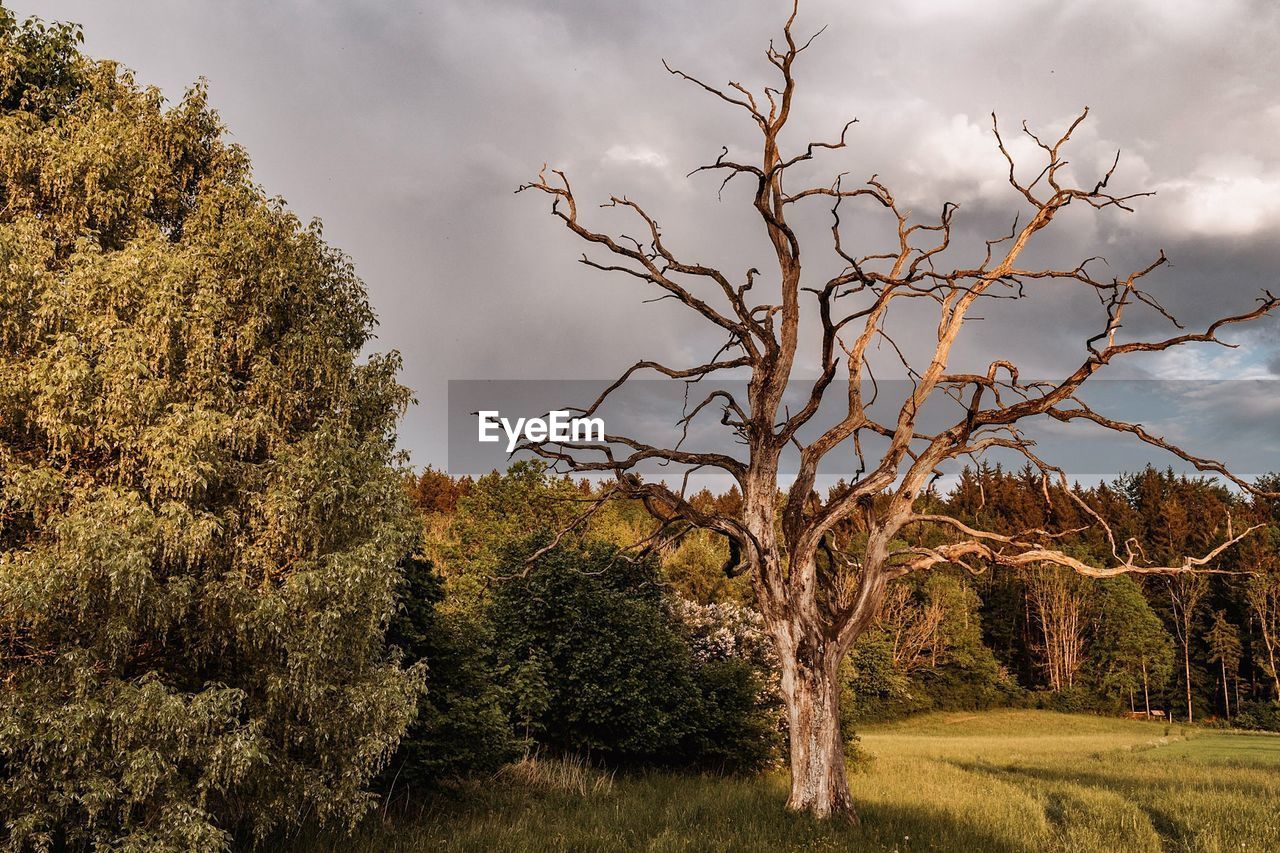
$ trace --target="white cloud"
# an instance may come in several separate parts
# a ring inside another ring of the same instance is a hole
[[[1162,206],[1172,220],[1171,225],[1176,229],[1207,236],[1244,236],[1280,226],[1280,169],[1268,168],[1252,157],[1219,157],[1205,161],[1187,178],[1164,182],[1159,189],[1173,196],[1174,202]]]
[[[641,145],[615,144],[605,152],[604,158],[605,162],[616,164],[641,165],[656,168],[665,167],[668,163],[667,157],[651,148]]]
[[[1000,152],[989,116],[975,118],[959,113],[946,119],[922,105],[910,114],[898,117],[903,126],[925,128],[905,152],[905,168],[911,177],[918,180],[911,195],[937,192],[940,184],[950,200],[961,201],[976,198],[995,200],[1012,198],[1008,177],[1008,162]],[[1060,184],[1089,188],[1112,167],[1120,144],[1098,136],[1096,121],[1087,120],[1076,128],[1062,155],[1068,161],[1058,174]],[[1002,118],[999,127],[1005,148],[1015,162],[1015,176],[1024,186],[1033,182],[1047,163],[1046,154],[1022,128],[1020,122]],[[1119,194],[1150,189],[1152,168],[1142,155],[1129,151],[1123,153],[1109,190]],[[1039,126],[1027,126],[1048,143],[1054,141],[1078,116],[1062,115]],[[1035,192],[1043,197],[1051,192],[1042,180]]]
[[[1138,8],[1142,19],[1151,27],[1179,37],[1187,38],[1204,37],[1208,33],[1217,32],[1235,23],[1246,7],[1240,0],[1135,0],[1133,5]],[[1105,8],[1110,3],[1099,3]]]
[[[931,184],[939,180],[971,197],[989,197],[1007,190],[1007,163],[999,152],[990,124],[982,125],[963,114],[955,114],[948,119],[918,116],[912,118],[912,123],[930,128],[918,136],[905,163],[906,170],[914,177],[925,179],[917,189],[928,192]],[[1031,154],[1035,147],[1028,141],[1017,140],[1012,143],[1015,157]]]
[[[1268,379],[1273,374],[1265,364],[1258,361],[1258,354],[1255,349],[1245,346],[1234,349],[1228,349],[1210,345],[1176,347],[1153,356],[1152,375],[1157,378],[1174,380],[1257,379]]]

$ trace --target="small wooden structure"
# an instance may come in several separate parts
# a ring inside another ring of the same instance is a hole
[[[1130,719],[1149,719],[1163,721],[1167,719],[1166,711],[1157,709],[1153,709],[1149,711],[1132,711],[1126,713],[1126,717]]]

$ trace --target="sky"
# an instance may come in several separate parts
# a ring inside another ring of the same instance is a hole
[[[401,442],[416,464],[447,464],[447,382],[466,379],[611,379],[640,357],[698,364],[721,343],[682,305],[656,303],[636,280],[597,273],[575,262],[584,248],[549,214],[545,197],[512,192],[547,163],[568,172],[591,225],[616,232],[635,229],[620,213],[584,203],[626,194],[659,219],[671,247],[738,278],[753,265],[767,272],[768,251],[744,185],[717,196],[718,179],[685,173],[715,159],[722,145],[747,157],[759,133],[745,116],[665,72],[662,60],[718,86],[735,79],[757,91],[773,82],[763,51],[789,13],[789,0],[551,0],[364,0],[360,2],[129,0],[8,0],[16,13],[80,22],[89,54],[119,61],[175,101],[200,76],[233,136],[253,157],[256,179],[305,218],[320,217],[328,240],[352,256],[380,318],[377,350],[398,349],[418,401],[402,423]],[[1106,274],[1123,276],[1165,251],[1173,263],[1148,280],[1155,295],[1189,327],[1250,308],[1262,288],[1280,289],[1280,5],[1268,0],[905,0],[893,3],[802,0],[797,33],[826,29],[799,61],[797,106],[784,141],[794,150],[810,139],[831,139],[855,116],[847,148],[811,165],[813,185],[878,176],[912,212],[933,217],[944,201],[957,201],[955,263],[964,263],[1028,209],[1006,181],[1007,168],[990,135],[993,110],[1028,174],[1038,171],[1019,124],[1056,136],[1087,105],[1091,113],[1068,148],[1071,173],[1090,185],[1121,151],[1114,187],[1120,192],[1155,191],[1130,213],[1071,209],[1036,239],[1027,260],[1070,266],[1089,256],[1106,258]],[[1234,379],[1267,379],[1280,374],[1278,326],[1269,320],[1230,335],[1239,348],[1190,348],[1117,365],[1114,376],[1204,381],[1178,429],[1189,442],[1250,428],[1279,450],[1280,396],[1264,391],[1241,404]],[[965,370],[1002,357],[1018,361],[1024,376],[1055,376],[1079,362],[1103,318],[1094,295],[1047,283],[1025,300],[997,304],[968,326],[951,366]],[[829,208],[818,203],[797,218],[812,275],[831,271]],[[870,208],[849,213],[846,243],[861,254],[885,250],[885,219]],[[906,315],[894,330],[908,358],[923,351],[936,318]],[[1128,334],[1165,336],[1171,329],[1153,314],[1131,318]]]

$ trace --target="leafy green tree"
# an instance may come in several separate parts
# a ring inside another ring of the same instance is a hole
[[[1248,608],[1251,633],[1250,650],[1254,669],[1266,676],[1272,703],[1280,706],[1280,500],[1254,496],[1252,508],[1255,523],[1262,522],[1267,526],[1259,535],[1243,543],[1240,553],[1240,567],[1250,572],[1245,584],[1244,595]],[[1280,474],[1269,474],[1259,479],[1257,486],[1267,492],[1280,492]]]
[[[1239,630],[1227,617],[1225,611],[1219,610],[1215,612],[1212,626],[1205,636],[1210,650],[1210,660],[1220,666],[1224,713],[1229,721],[1231,715],[1231,705],[1229,679],[1237,676],[1243,651]]]
[[[228,142],[199,85],[172,107],[113,63],[83,57],[76,27],[19,21],[0,8],[0,481],[0,811],[10,847],[220,850],[240,827],[259,836],[308,814],[322,821],[355,819],[370,801],[364,786],[394,749],[413,712],[422,677],[388,654],[382,636],[393,610],[399,562],[415,532],[394,450],[394,427],[409,394],[397,381],[394,355],[357,360],[375,320],[350,262],[254,184],[245,152]]]
[[[1171,560],[1174,554],[1206,550],[1222,538],[1230,526],[1234,498],[1224,487],[1209,480],[1176,475],[1172,470],[1161,471],[1148,467],[1138,474],[1123,478],[1121,484],[1128,492],[1139,519],[1138,536],[1154,560]],[[1206,574],[1180,573],[1163,576],[1163,615],[1177,640],[1181,656],[1180,678],[1183,688],[1187,719],[1194,720],[1196,706],[1205,701],[1213,702],[1215,678],[1200,666],[1205,657],[1203,641],[1205,627],[1203,615],[1214,585]]]
[[[723,538],[704,530],[692,530],[682,538],[679,544],[663,562],[663,573],[677,592],[688,599],[702,603],[729,602],[740,604],[750,604],[753,596],[748,579],[743,576],[727,577],[723,568],[729,555],[729,549]]]
[[[565,478],[554,478],[542,462],[521,461],[514,464],[504,473],[494,472],[479,478],[457,499],[456,510],[446,524],[434,529],[429,527],[425,550],[443,575],[447,597],[459,606],[482,610],[488,598],[490,586],[495,578],[509,571],[510,549],[534,537],[550,535],[581,513],[583,496],[578,486]]]
[[[1129,576],[1103,580],[1097,606],[1097,616],[1091,650],[1092,664],[1100,692],[1122,699],[1127,698],[1132,711],[1136,706],[1135,696],[1140,693],[1145,711],[1151,712],[1150,698],[1152,691],[1163,691],[1173,673],[1175,655],[1172,638],[1150,606],[1139,585]]]
[[[935,648],[931,649],[930,665],[920,672],[917,680],[931,696],[936,708],[977,709],[1013,699],[1018,693],[1016,686],[1002,669],[992,652],[984,643],[980,612],[981,600],[972,586],[964,579],[953,574],[941,572],[926,577],[922,585],[927,601],[941,609],[943,615],[938,631],[939,638]]]
[[[842,688],[848,700],[842,704],[841,732],[846,740],[854,736],[858,724],[880,718],[891,718],[930,708],[928,697],[914,691],[911,679],[895,662],[891,635],[881,629],[867,632],[855,646],[842,668],[841,677]]]
[[[898,582],[888,594],[874,630],[867,633],[854,648],[845,675],[845,689],[851,695],[844,723],[846,734],[856,719],[865,721],[931,709],[977,709],[1011,699],[1018,691],[983,641],[979,609],[982,602],[973,588],[963,579],[946,571]]]
[[[514,719],[527,744],[545,733],[544,723],[550,710],[552,691],[548,679],[552,672],[547,656],[540,648],[532,647],[516,667],[511,682],[511,706]]]

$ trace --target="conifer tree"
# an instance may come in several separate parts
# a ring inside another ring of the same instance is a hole
[[[1219,664],[1223,694],[1224,712],[1227,719],[1231,718],[1231,707],[1229,679],[1237,675],[1243,651],[1238,628],[1230,622],[1224,611],[1219,610],[1215,612],[1212,626],[1205,636],[1209,645],[1211,662]]]

